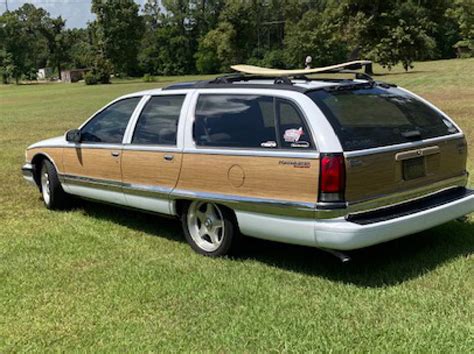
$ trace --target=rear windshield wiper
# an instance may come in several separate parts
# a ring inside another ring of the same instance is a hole
[[[364,83],[356,83],[337,85],[331,86],[327,86],[323,88],[324,90],[329,92],[340,91],[363,89],[372,89],[375,83],[373,82],[366,82]]]

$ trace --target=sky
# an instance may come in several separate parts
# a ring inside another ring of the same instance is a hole
[[[67,28],[79,28],[86,27],[87,22],[94,19],[94,15],[90,13],[91,4],[91,0],[0,0],[0,13],[3,13],[6,9],[6,2],[8,5],[8,9],[13,10],[21,6],[26,3],[32,3],[37,7],[41,7],[48,11],[52,17],[62,16],[66,21]],[[142,5],[146,0],[135,0],[138,4]]]

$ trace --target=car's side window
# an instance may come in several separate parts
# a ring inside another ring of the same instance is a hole
[[[248,95],[216,94],[204,94],[199,97],[196,109],[194,128],[194,136],[197,146],[244,148],[256,148],[277,147],[274,120],[274,111],[273,98],[268,96]]]
[[[313,147],[311,135],[305,122],[304,119],[298,109],[289,101],[277,98],[276,101],[276,109],[278,124],[278,128],[280,143],[282,148],[293,149],[293,148],[306,149],[314,148]]]
[[[141,97],[134,97],[121,100],[109,106],[100,112],[81,129],[81,142],[99,143],[120,144],[122,141],[127,125],[131,116]]]
[[[198,146],[244,148],[257,148],[310,149],[314,146],[307,126],[302,115],[293,103],[283,99],[268,96],[228,94],[204,94],[199,96],[196,110],[194,128],[194,140]]]
[[[157,145],[176,145],[177,131],[178,122],[185,95],[174,95],[172,96],[166,95],[164,96],[154,96],[148,101],[138,120],[132,140],[132,144]]]

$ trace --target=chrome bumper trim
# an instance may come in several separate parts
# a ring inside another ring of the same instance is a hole
[[[353,214],[375,210],[409,202],[418,199],[446,190],[459,187],[466,187],[468,179],[468,174],[466,174],[437,182],[415,189],[388,195],[384,195],[365,201],[348,203],[348,207],[343,215],[349,214]]]
[[[204,192],[199,192],[180,190],[174,190],[170,196],[173,199],[196,199],[217,202],[235,209],[239,210],[263,213],[264,214],[271,214],[293,216],[314,218],[316,210],[316,203],[299,202],[262,198],[258,198],[241,196],[220,194]]]
[[[99,179],[87,177],[63,174],[59,176],[61,183],[84,186],[94,188],[118,192],[122,192],[128,194],[151,197],[168,197],[171,190],[170,188],[165,188],[157,186],[152,186],[135,184],[123,183],[119,181]]]
[[[35,186],[36,186],[36,183],[34,179],[34,165],[29,163],[27,163],[23,165],[21,169],[23,177],[26,181]]]
[[[317,219],[330,219],[363,212],[375,210],[403,203],[428,196],[441,191],[457,187],[464,187],[467,182],[467,175],[446,180],[418,189],[392,195],[385,196],[367,201],[352,204],[348,203],[346,208],[329,209],[324,205],[318,203],[298,202],[274,199],[249,197],[205,192],[182,190],[156,186],[125,183],[119,181],[98,179],[87,177],[61,174],[59,178],[62,183],[86,186],[88,187],[121,192],[125,194],[142,196],[152,198],[168,198],[173,201],[178,199],[201,200],[213,201],[227,206],[233,209],[264,214],[279,215]]]
[[[319,247],[341,250],[352,250],[377,244],[425,230],[455,219],[474,211],[474,194],[467,194],[465,197],[413,213],[382,221],[363,225],[351,222],[343,218],[338,218],[330,220],[319,220],[315,221],[316,246]]]
[[[61,183],[85,186],[99,189],[122,192],[125,194],[136,195],[153,198],[169,198],[170,200],[183,199],[195,200],[195,199],[212,201],[217,202],[235,209],[270,214],[284,215],[314,218],[316,207],[316,203],[306,203],[260,198],[244,197],[240,196],[180,190],[173,190],[170,188],[155,186],[136,184],[123,183],[119,181],[98,179],[89,177],[61,174],[59,176]]]
[[[119,181],[98,179],[94,178],[73,175],[59,174],[59,179],[61,183],[88,187],[95,188],[112,191],[121,192],[122,190],[122,183]]]

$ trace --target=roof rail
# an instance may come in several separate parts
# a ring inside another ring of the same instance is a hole
[[[269,80],[273,79],[275,84],[280,84],[293,85],[292,79],[311,81],[321,80],[321,78],[310,78],[306,75],[297,74],[293,75],[279,76],[267,76],[237,73],[235,74],[229,74],[218,77],[208,82],[214,84],[226,84],[233,83],[239,81],[262,80]],[[354,74],[356,79],[362,80],[375,81],[369,74],[362,72],[352,70],[340,69],[335,70],[330,70],[322,72],[316,74],[342,74],[340,73]]]
[[[188,89],[211,88],[234,88],[257,89],[289,90],[293,91],[302,92],[306,92],[308,89],[295,85],[286,83],[284,78],[277,78],[281,81],[275,82],[274,80],[273,84],[250,83],[243,83],[239,82],[240,80],[228,80],[220,78],[215,79],[206,81],[206,80],[201,81],[172,84],[161,89],[165,91],[170,90]],[[243,81],[255,80],[255,78],[249,79],[247,76],[241,80]],[[266,77],[264,78],[268,80],[270,78]]]
[[[273,88],[292,89],[302,91],[302,89],[295,86],[292,80],[317,81],[331,81],[338,82],[348,79],[326,78],[312,78],[305,75],[298,74],[283,76],[256,75],[252,74],[236,73],[219,76],[210,80],[206,80],[187,82],[172,84],[162,89],[165,90],[195,88],[204,88],[245,87],[249,88],[254,87],[264,88],[266,86],[269,88]],[[375,82],[371,76],[363,72],[356,71],[343,68],[339,68],[318,73],[316,74],[354,74],[356,80],[365,80],[371,83]],[[245,83],[253,80],[273,80],[273,85],[264,85],[256,83]]]

